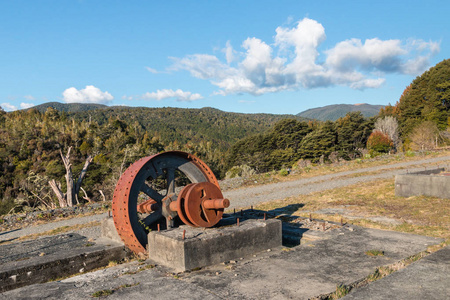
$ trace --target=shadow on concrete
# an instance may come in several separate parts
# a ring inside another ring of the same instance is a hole
[[[294,213],[304,206],[304,204],[292,204],[279,208],[267,211],[254,209],[252,208],[244,210],[233,211],[233,213],[224,214],[222,220],[215,227],[237,225],[238,221],[240,222],[251,219],[271,219],[275,218],[283,221],[282,226],[283,246],[288,247],[293,247],[301,244],[305,233],[311,229],[306,228],[302,228],[304,219],[298,216],[294,216],[293,213]],[[295,220],[297,222],[291,222]]]

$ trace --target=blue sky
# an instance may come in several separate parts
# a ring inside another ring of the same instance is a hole
[[[195,108],[214,107],[225,111],[255,113],[298,113],[310,108],[341,103],[395,104],[404,89],[416,76],[449,56],[450,1],[233,1],[145,1],[41,0],[17,1],[0,0],[0,106],[7,111],[24,108],[50,101],[97,103],[134,106]]]

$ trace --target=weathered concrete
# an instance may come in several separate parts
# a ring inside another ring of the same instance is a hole
[[[396,196],[407,197],[421,195],[450,199],[450,176],[438,176],[439,173],[445,171],[444,167],[435,169],[395,176],[395,192]]]
[[[282,228],[280,220],[270,219],[272,220],[247,220],[240,222],[239,226],[235,225],[212,228],[195,228],[188,226],[181,226],[178,228],[159,232],[155,231],[151,231],[148,236],[148,246],[149,258],[155,262],[171,268],[178,272],[189,270],[220,263],[225,261],[238,259],[242,257],[246,257],[260,251],[281,246],[282,240]],[[185,238],[183,241],[182,236],[185,229]]]
[[[428,256],[412,264],[406,268],[394,273],[371,284],[350,292],[350,294],[343,298],[347,300],[354,299],[371,299],[375,300],[394,299],[448,299],[450,296],[450,249],[448,245],[447,247]]]
[[[258,253],[246,259],[233,261],[204,268],[198,271],[180,273],[176,276],[161,265],[150,269],[136,262],[81,275],[58,282],[32,285],[0,294],[0,299],[88,299],[95,292],[107,289],[115,291],[107,299],[168,299],[172,298],[183,299],[306,299],[333,292],[340,283],[349,284],[362,279],[373,272],[377,267],[393,263],[424,250],[430,245],[439,243],[443,240],[433,238],[395,232],[344,226],[327,232],[317,233],[322,239],[290,248],[278,248]],[[436,280],[435,299],[445,299],[448,295],[446,288],[448,281]],[[385,252],[385,256],[371,257],[364,253],[368,250],[380,250]],[[442,272],[448,273],[448,269],[440,268],[434,267],[435,278],[442,278]],[[411,300],[425,299],[419,294],[409,296]],[[397,294],[386,299],[401,299],[403,294]],[[416,272],[414,276],[419,276],[417,282],[421,280],[420,274]],[[363,295],[357,299],[371,299]],[[424,270],[433,265],[426,264]],[[384,278],[389,281],[390,276]]]
[[[0,278],[0,291],[5,291],[31,284],[45,282],[49,280],[91,270],[108,265],[109,261],[118,261],[123,259],[127,254],[123,245],[114,242],[110,240],[100,239],[94,242],[90,242],[84,237],[74,233],[41,238],[36,240],[13,244],[1,245],[0,250],[1,257],[0,261],[1,265]]]
[[[124,244],[119,235],[115,227],[113,218],[111,217],[105,217],[101,222],[101,231],[102,237],[108,238],[119,244]]]

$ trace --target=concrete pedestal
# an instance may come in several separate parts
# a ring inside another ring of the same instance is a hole
[[[450,199],[450,176],[439,176],[438,174],[445,171],[444,167],[435,169],[395,176],[395,192],[396,196],[406,197],[422,195],[436,197],[446,199]]]
[[[179,272],[216,264],[230,260],[234,260],[251,255],[257,252],[277,247],[282,245],[282,225],[280,220],[271,219],[269,220],[247,220],[240,223],[240,226],[234,225],[206,229],[183,226],[171,230],[167,230],[159,232],[155,231],[151,231],[148,236],[148,244],[149,258],[153,261]],[[184,240],[182,239],[184,230],[186,230]]]

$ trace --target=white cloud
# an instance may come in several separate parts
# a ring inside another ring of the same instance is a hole
[[[221,51],[225,53],[226,59],[228,64],[235,62],[237,59],[236,52],[231,45],[230,41],[227,41],[226,43],[226,47]]]
[[[120,98],[123,100],[127,100],[130,101],[134,99],[133,96],[130,96],[124,95]]]
[[[27,100],[31,101],[36,100],[34,99],[36,98],[31,95],[26,95],[23,97]]]
[[[186,101],[188,102],[198,100],[203,98],[200,94],[183,91],[180,89],[175,90],[175,91],[171,89],[164,89],[162,90],[158,90],[155,92],[148,92],[143,95],[142,96],[143,99],[151,99],[160,101],[161,100],[169,98],[176,98],[177,101]]]
[[[63,98],[64,102],[69,103],[92,103],[107,104],[111,102],[114,98],[111,94],[107,92],[103,92],[95,86],[89,85],[83,89],[79,90],[73,87],[66,89],[63,93]]]
[[[155,74],[159,73],[156,69],[148,67],[145,67],[147,70],[148,71],[151,73]]]
[[[196,54],[194,55],[190,55],[182,59],[170,57],[174,62],[173,66],[169,69],[174,70],[188,70],[194,77],[202,79],[213,79],[211,78],[224,79],[232,75],[238,71],[221,62],[216,56],[205,54]]]
[[[319,47],[326,39],[324,27],[319,22],[305,17],[292,27],[276,27],[273,44],[254,37],[247,38],[241,45],[243,51],[239,52],[233,49],[229,40],[223,50],[226,61],[222,62],[217,56],[206,54],[197,54],[189,55],[183,58],[170,58],[174,61],[171,70],[188,70],[192,76],[209,81],[220,89],[213,94],[231,94],[248,93],[256,95],[284,90],[293,90],[301,88],[311,88],[343,85],[354,89],[379,88],[385,81],[384,75],[394,73],[401,74],[418,75],[429,67],[429,59],[441,50],[439,43],[434,41],[426,42],[419,40],[381,40],[377,38],[362,40],[353,38],[337,43],[334,47],[319,53]]]
[[[1,103],[0,106],[6,111],[14,111],[18,109],[18,107],[9,103]]]
[[[36,106],[32,103],[26,103],[22,102],[21,104],[20,102],[20,108],[23,109],[32,108],[30,107]]]

